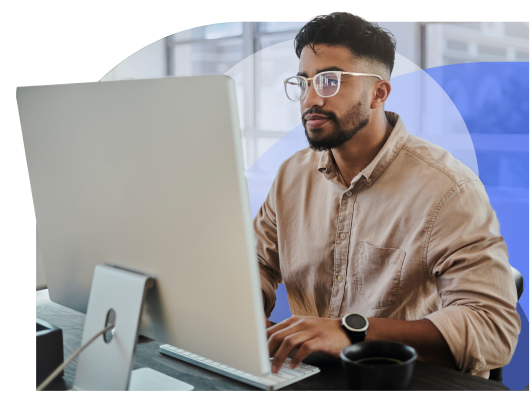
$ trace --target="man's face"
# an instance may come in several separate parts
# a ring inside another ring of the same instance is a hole
[[[370,99],[368,95],[368,84],[363,80],[372,78],[344,75],[341,77],[340,90],[336,95],[326,98],[321,97],[314,91],[313,80],[305,98],[300,101],[300,105],[302,120],[310,147],[316,150],[324,150],[338,147],[347,141],[368,124],[370,111]],[[360,69],[360,63],[353,59],[350,51],[343,47],[337,46],[315,45],[316,54],[307,45],[303,50],[300,57],[299,70],[298,75],[312,78],[318,73],[325,71],[368,72]]]

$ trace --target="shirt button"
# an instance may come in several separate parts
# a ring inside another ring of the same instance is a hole
[[[366,181],[367,183],[371,183],[371,179],[370,178],[366,178]]]
[[[339,275],[340,276],[336,276],[338,277],[336,278],[338,282],[342,282],[343,281],[343,277]]]
[[[347,193],[346,191],[346,196],[349,197],[353,196],[352,195],[352,194],[349,190]]]
[[[346,237],[345,233],[341,233],[340,236],[341,239],[345,239]]]

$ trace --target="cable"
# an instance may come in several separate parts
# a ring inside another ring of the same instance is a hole
[[[103,334],[109,330],[115,327],[115,323],[107,326],[96,334],[76,351],[65,361],[39,386],[37,387],[37,391],[41,391],[52,381],[57,377],[59,373],[65,369],[67,365],[73,361],[79,354],[95,340],[98,336]]]

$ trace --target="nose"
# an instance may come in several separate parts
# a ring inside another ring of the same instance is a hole
[[[311,108],[315,106],[322,107],[324,104],[325,100],[326,99],[318,95],[314,87],[314,82],[311,82],[311,83],[308,88],[308,91],[306,97],[302,100],[302,104],[304,108],[308,109]]]

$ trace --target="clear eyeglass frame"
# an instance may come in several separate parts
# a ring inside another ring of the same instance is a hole
[[[329,95],[325,95],[319,92],[319,85],[314,85],[316,93],[320,96],[326,98],[331,97],[335,95],[339,92],[340,88],[341,79],[342,75],[363,76],[367,76],[376,77],[380,80],[384,79],[380,76],[375,74],[359,73],[354,72],[334,71],[323,71],[316,75],[312,78],[308,78],[301,76],[295,76],[289,77],[284,80],[284,84],[285,92],[289,100],[295,101],[299,101],[304,99],[307,95],[309,86],[310,86],[310,81],[318,82],[316,81],[325,74],[335,74],[337,82],[338,82],[336,88],[335,92]],[[296,99],[290,98],[288,91],[288,85],[295,85],[300,86],[299,81],[301,80],[303,81],[306,89],[300,97]],[[298,83],[288,81],[294,78],[297,78]]]

